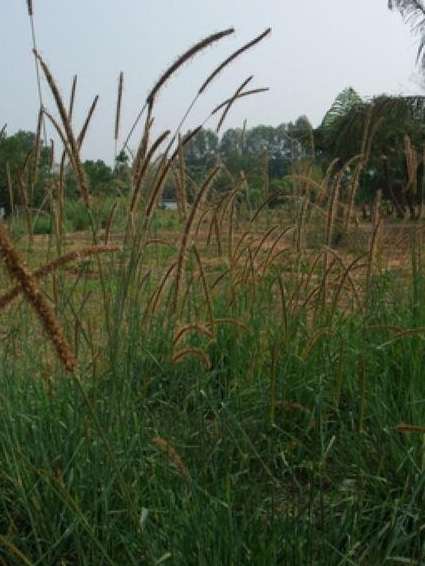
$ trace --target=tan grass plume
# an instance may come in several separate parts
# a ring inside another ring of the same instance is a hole
[[[203,93],[211,82],[231,63],[237,58],[245,52],[253,47],[259,43],[268,36],[271,32],[271,28],[267,28],[264,32],[234,52],[228,57],[219,65],[214,70],[207,78],[201,86],[199,90],[199,94]]]
[[[79,153],[79,147],[73,131],[68,113],[66,109],[58,87],[47,65],[39,53],[34,48],[34,54],[39,62],[48,83],[56,104],[68,142],[70,157],[78,183],[82,198],[87,207],[89,207],[89,193],[87,180],[81,161]]]
[[[196,43],[185,52],[164,72],[148,94],[146,101],[149,106],[152,106],[155,98],[159,91],[164,85],[178,69],[194,57],[198,53],[216,42],[229,35],[234,33],[234,28],[230,28],[206,37]]]
[[[75,370],[78,362],[65,338],[63,330],[53,311],[44,298],[37,285],[34,277],[19,256],[12,243],[4,226],[0,224],[0,252],[3,257],[7,270],[12,278],[16,279],[19,283],[29,303],[31,304],[39,318],[46,333],[53,345],[59,358],[67,371],[72,372]]]

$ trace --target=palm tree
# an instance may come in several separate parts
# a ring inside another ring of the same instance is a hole
[[[382,189],[384,198],[392,203],[399,216],[403,216],[409,211],[412,218],[417,218],[423,213],[423,178],[424,172],[423,149],[425,145],[425,96],[397,96],[381,95],[368,99],[363,99],[351,88],[345,90],[338,96],[315,133],[316,145],[326,167],[337,158],[336,166],[341,167],[356,155],[361,155],[363,159],[359,163],[361,175],[361,200],[366,201],[373,200],[377,190]],[[414,157],[417,180],[413,183],[412,171],[407,164],[410,157]]]
[[[425,67],[425,5],[423,0],[388,0],[388,6],[390,10],[397,9],[401,14],[407,23],[411,25],[412,30],[420,36],[417,58],[417,62],[421,62],[422,66]]]

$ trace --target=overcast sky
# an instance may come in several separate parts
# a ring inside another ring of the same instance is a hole
[[[44,0],[33,0],[39,49],[55,76],[64,94],[68,99],[72,76],[78,74],[77,106],[74,118],[75,126],[79,127],[94,95],[100,94],[99,105],[88,136],[84,153],[85,158],[102,158],[111,163],[113,155],[113,130],[117,83],[120,70],[125,74],[122,132],[127,132],[150,87],[171,62],[190,45],[210,33],[233,26],[237,32],[202,54],[179,72],[161,93],[156,113],[157,128],[174,128],[202,82],[212,69],[231,52],[269,26],[273,29],[271,37],[226,70],[202,98],[191,116],[188,126],[195,126],[207,116],[212,107],[230,95],[248,75],[254,74],[253,87],[270,86],[271,92],[238,102],[229,115],[226,127],[241,126],[246,117],[249,126],[260,124],[277,125],[305,114],[317,126],[337,94],[345,87],[352,86],[364,97],[384,92],[396,94],[418,92],[418,87],[413,79],[417,41],[398,15],[387,10],[387,0]],[[34,130],[38,105],[26,0],[2,0],[0,7],[0,66],[1,72],[0,107],[0,126],[7,121],[9,134],[21,129]],[[46,106],[53,109],[53,103],[46,93]],[[47,84],[43,81],[43,91],[47,93]]]

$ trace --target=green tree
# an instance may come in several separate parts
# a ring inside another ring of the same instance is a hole
[[[16,203],[20,203],[21,197],[18,187],[19,177],[27,186],[27,192],[32,198],[29,204],[32,206],[38,206],[44,198],[46,180],[49,174],[49,149],[44,147],[41,141],[41,149],[38,161],[37,175],[34,174],[35,150],[35,134],[27,131],[19,131],[13,135],[7,136],[5,130],[0,137],[0,203],[10,208],[7,170],[9,169],[14,190],[14,198]]]
[[[202,128],[184,149],[185,161],[191,175],[197,180],[201,178],[205,171],[213,167],[217,160],[218,155],[219,141],[218,136],[212,130]]]
[[[100,159],[95,161],[88,160],[84,162],[84,166],[89,182],[90,189],[92,194],[106,194],[113,191],[113,183],[114,177],[112,169],[101,160]]]
[[[377,190],[382,189],[385,198],[391,201],[401,217],[409,209],[412,217],[417,216],[416,208],[422,206],[423,165],[420,165],[425,142],[425,96],[395,96],[381,95],[367,101],[361,100],[350,105],[336,104],[332,106],[332,120],[324,120],[316,134],[325,168],[334,158],[338,158],[340,167],[350,159],[361,154],[363,159],[363,165],[359,196],[363,200],[372,200]],[[407,152],[412,150],[418,153],[417,181],[413,184],[407,164]]]

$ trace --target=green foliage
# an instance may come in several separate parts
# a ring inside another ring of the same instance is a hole
[[[129,184],[125,167],[117,166],[113,170],[102,160],[99,159],[95,161],[88,160],[83,163],[83,165],[87,178],[90,190],[90,194],[95,197],[104,197],[117,196],[128,191]],[[74,173],[71,168],[67,165],[65,177],[65,192],[68,198],[75,199],[79,197],[79,193],[76,179]]]
[[[41,235],[52,234],[54,229],[53,222],[51,216],[45,215],[38,215],[33,223],[33,234],[37,235]]]
[[[33,205],[36,206],[40,204],[44,196],[44,187],[49,175],[48,167],[49,159],[49,149],[42,146],[41,150],[37,176],[34,180],[33,169],[35,134],[27,131],[19,131],[13,135],[7,136],[5,131],[0,138],[0,204],[5,205],[10,209],[7,169],[9,167],[14,195],[15,204],[22,204],[19,189],[18,191],[19,181],[18,175],[22,175],[22,182],[26,183],[30,189],[28,190],[33,196]],[[35,179],[35,185],[31,185]],[[25,163],[26,167],[24,172]]]
[[[109,197],[93,199],[90,213],[87,209],[83,201],[70,199],[65,202],[65,221],[72,231],[83,231],[92,229],[92,221],[94,225],[97,229],[105,228],[114,203],[118,205],[114,215],[114,224],[118,229],[123,225],[125,214],[125,200]]]
[[[295,161],[304,158],[312,153],[312,129],[311,125],[306,117],[299,117],[295,123],[282,124],[275,128],[270,126],[259,126],[249,129],[243,128],[231,128],[225,131],[221,139],[211,130],[201,129],[188,146],[185,152],[186,163],[191,177],[197,181],[203,178],[208,170],[219,160],[223,162],[230,173],[235,176],[239,175],[240,171],[244,171],[249,183],[258,189],[261,185],[264,174],[264,155],[268,160],[268,174],[271,179],[278,179],[288,174],[291,164]],[[216,186],[216,190],[227,190],[229,184],[227,176],[221,176]]]
[[[325,124],[324,129],[330,144],[330,150],[343,159],[347,159],[361,151],[362,141],[366,125],[369,123],[370,132],[374,134],[371,157],[392,153],[400,156],[404,151],[404,139],[407,134],[410,138],[414,146],[421,147],[425,140],[425,128],[424,124],[425,112],[425,97],[420,96],[410,97],[381,95],[373,98],[369,101],[356,104],[335,118],[327,131]]]
[[[326,113],[321,125],[324,130],[329,130],[341,117],[345,116],[356,107],[362,104],[363,102],[360,96],[352,87],[348,87],[341,92],[336,98],[331,107]]]
[[[90,217],[86,207],[82,200],[70,199],[65,202],[65,217],[66,219],[72,227],[74,231],[78,231],[89,230],[91,225]]]
[[[339,169],[352,158],[361,154],[364,160],[360,182],[360,189],[357,195],[360,203],[374,200],[377,189],[383,190],[386,199],[402,202],[405,198],[402,193],[407,185],[406,144],[407,135],[414,149],[419,152],[419,166],[417,172],[418,193],[414,200],[421,200],[422,175],[421,156],[425,141],[425,96],[395,96],[381,95],[368,100],[362,101],[352,89],[346,89],[338,97],[315,134],[320,156],[325,168],[337,157]],[[400,186],[398,197],[394,197],[395,192],[391,188],[396,183]]]
[[[424,408],[423,345],[420,334],[391,339],[387,325],[422,328],[425,323],[423,293],[415,296],[419,303],[410,301],[417,283],[412,280],[411,289],[394,277],[385,276],[373,279],[367,321],[356,315],[337,317],[330,332],[313,343],[303,315],[290,317],[285,331],[274,307],[273,289],[266,283],[258,291],[246,331],[223,324],[208,349],[213,364],[210,371],[192,360],[176,366],[168,363],[172,321],[161,316],[145,330],[139,325],[145,297],[135,295],[128,329],[119,333],[120,363],[110,365],[104,352],[102,377],[77,380],[67,379],[58,370],[43,379],[43,365],[32,349],[26,308],[9,320],[10,332],[20,331],[20,356],[15,356],[1,342],[0,368],[4,408],[0,415],[0,461],[1,465],[0,528],[8,544],[1,544],[0,557],[9,564],[37,563],[125,564],[169,562],[175,564],[314,564],[330,566],[345,563],[383,564],[395,557],[420,564],[425,548],[423,533],[424,476],[422,435],[397,433],[399,423],[424,423]],[[232,306],[218,297],[214,306],[216,317],[242,319],[246,316],[247,298],[242,291]],[[276,405],[271,422],[270,403],[273,398]]]
[[[84,167],[89,183],[91,194],[95,195],[102,194],[104,195],[111,191],[114,177],[112,169],[101,160],[99,159],[95,161],[84,161]]]

